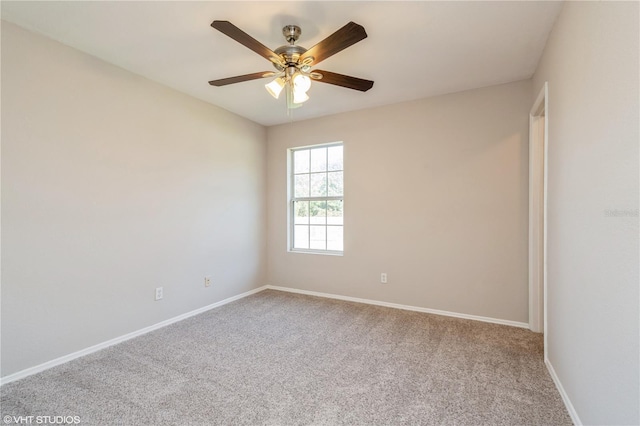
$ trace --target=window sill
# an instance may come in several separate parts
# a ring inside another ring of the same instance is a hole
[[[294,249],[290,249],[287,251],[291,253],[310,254],[320,255],[333,256],[338,256],[340,257],[344,255],[344,251],[318,251],[314,250]]]

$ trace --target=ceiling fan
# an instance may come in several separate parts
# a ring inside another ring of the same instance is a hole
[[[299,107],[309,98],[307,94],[311,84],[311,80],[335,85],[365,92],[373,86],[373,81],[317,69],[312,70],[311,67],[367,37],[365,30],[361,25],[350,22],[308,50],[301,46],[295,44],[301,34],[301,28],[295,25],[287,25],[281,30],[288,44],[281,46],[274,50],[268,48],[228,21],[214,20],[210,26],[257,53],[270,61],[277,71],[266,71],[209,81],[209,85],[222,86],[261,78],[276,77],[273,81],[265,85],[266,89],[274,98],[278,98],[284,88],[286,95],[288,109]]]

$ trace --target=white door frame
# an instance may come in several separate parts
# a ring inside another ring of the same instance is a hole
[[[548,84],[546,81],[530,111],[529,120],[529,326],[531,330],[538,333],[543,332],[545,337],[545,354],[546,350],[547,320],[546,316],[547,284],[547,255],[547,163],[548,141]]]

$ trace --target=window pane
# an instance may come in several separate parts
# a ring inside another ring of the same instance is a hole
[[[328,172],[328,196],[339,196],[343,195],[343,172]]]
[[[289,214],[292,222],[289,229],[293,232],[290,249],[308,250],[318,252],[329,250],[334,251],[343,251],[344,204],[342,199],[344,191],[344,174],[343,145],[319,145],[314,147],[299,149],[291,149],[290,154],[291,166],[289,180],[289,184],[293,186],[290,195],[292,197]],[[326,198],[336,198],[331,200]]]
[[[294,202],[294,224],[309,224],[309,201],[302,201],[300,202]]]
[[[343,251],[343,226],[327,226],[327,250],[332,250]]]
[[[303,175],[295,175],[295,182],[294,197],[309,197],[309,187],[310,189],[309,181],[309,177],[308,173]]]
[[[332,225],[343,225],[343,200],[337,200],[333,201],[327,201],[327,224]]]
[[[316,149],[311,149],[311,172],[319,172],[327,170],[327,148],[320,148]]]
[[[343,146],[334,146],[328,148],[328,171],[337,170],[343,170]]]
[[[294,230],[294,248],[303,249],[309,249],[309,226],[305,225],[295,225]]]
[[[310,240],[309,249],[319,249],[326,250],[326,226],[310,226]]]
[[[327,173],[315,173],[310,175],[311,177],[311,197],[320,196],[327,196]]]
[[[327,201],[314,201],[310,203],[310,224],[326,224],[326,207]]]
[[[299,151],[294,151],[294,173],[309,173],[310,159],[309,150],[301,150]]]

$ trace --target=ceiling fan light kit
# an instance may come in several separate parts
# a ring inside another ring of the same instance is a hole
[[[311,86],[311,80],[322,82],[365,92],[373,86],[374,82],[350,76],[319,70],[311,70],[312,65],[316,65],[323,60],[364,39],[367,35],[363,27],[353,22],[350,22],[308,50],[301,46],[295,44],[301,34],[301,28],[295,25],[287,25],[281,30],[288,44],[281,46],[273,51],[256,40],[229,22],[215,20],[210,26],[247,47],[270,61],[278,72],[260,72],[233,77],[209,81],[209,85],[220,86],[262,78],[275,76],[275,80],[265,84],[266,91],[277,100],[281,92],[285,90],[288,110],[299,107],[310,98],[307,93]]]

